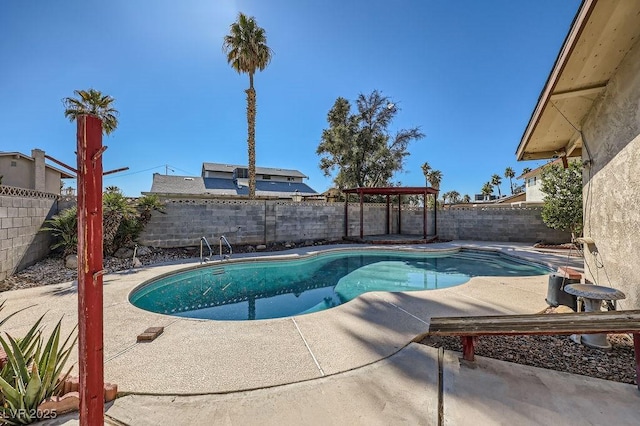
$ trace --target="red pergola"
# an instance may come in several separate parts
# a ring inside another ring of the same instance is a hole
[[[360,238],[364,238],[363,231],[363,211],[364,195],[386,195],[386,234],[389,234],[390,200],[390,195],[398,195],[399,220],[398,227],[398,233],[401,234],[401,195],[423,195],[424,204],[423,209],[423,238],[427,239],[427,195],[431,194],[436,195],[438,191],[430,187],[360,187],[342,190],[346,194],[345,199],[345,237],[348,237],[348,194],[359,194],[360,202]]]

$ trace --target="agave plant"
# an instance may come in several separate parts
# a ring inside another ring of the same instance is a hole
[[[77,249],[77,240],[78,236],[77,231],[77,207],[71,207],[71,208],[64,210],[57,215],[55,215],[49,220],[45,222],[46,226],[42,230],[51,232],[56,241],[51,247],[52,251],[62,247],[64,256],[74,253]]]
[[[73,338],[75,327],[60,346],[61,320],[56,325],[49,338],[45,344],[39,326],[42,316],[24,338],[17,340],[6,333],[6,339],[0,336],[0,343],[7,355],[7,363],[0,376],[0,394],[2,398],[2,406],[0,406],[0,414],[4,422],[11,425],[28,424],[38,420],[37,407],[46,399],[57,394],[71,370],[71,367],[63,375],[63,370],[78,337]],[[30,340],[29,345],[25,348],[24,340]]]

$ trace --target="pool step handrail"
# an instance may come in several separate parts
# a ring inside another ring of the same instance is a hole
[[[200,261],[201,265],[202,263],[210,260],[213,255],[213,251],[205,236],[202,236],[200,240]],[[203,254],[203,242],[209,250],[209,256],[204,258]]]
[[[229,259],[233,253],[232,247],[225,236],[223,235],[222,235],[219,240],[219,251],[220,259],[222,260]],[[229,250],[229,254],[227,255],[223,255],[222,248],[223,240]]]

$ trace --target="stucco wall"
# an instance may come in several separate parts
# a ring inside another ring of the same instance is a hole
[[[20,270],[40,260],[49,254],[50,239],[48,233],[39,231],[44,221],[52,216],[57,210],[56,197],[52,194],[46,195],[33,193],[29,195],[20,196],[12,195],[0,195],[0,281]]]
[[[616,74],[609,82],[601,98],[597,100],[583,124],[583,143],[587,145],[593,163],[584,170],[584,188],[585,226],[584,235],[594,239],[595,244],[585,257],[585,269],[589,277],[594,283],[619,289],[626,293],[627,299],[619,303],[622,309],[640,308],[640,244],[638,240],[640,231],[640,42],[636,43],[621,64]],[[583,148],[583,160],[589,160],[587,152]]]
[[[197,246],[201,237],[205,236],[210,242],[216,243],[221,235],[225,235],[232,244],[260,244],[285,241],[326,240],[341,239],[344,234],[344,203],[305,202],[301,203],[268,200],[254,201],[245,200],[173,199],[167,201],[165,214],[154,212],[139,241],[143,244],[159,247]],[[570,240],[569,234],[549,229],[542,222],[539,208],[515,208],[493,209],[470,208],[438,210],[438,236],[447,239],[469,239],[489,241],[550,242],[566,242]],[[379,235],[385,233],[386,206],[382,204],[364,204],[364,235]],[[402,234],[422,235],[423,227],[423,209],[403,206],[402,215]],[[359,236],[359,204],[349,204],[349,236]],[[396,206],[391,213],[390,222],[391,233],[397,233],[398,215]],[[429,235],[434,235],[433,210],[427,213],[427,229]]]

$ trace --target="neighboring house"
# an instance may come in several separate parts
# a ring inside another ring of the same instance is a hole
[[[637,169],[640,162],[640,1],[617,0],[584,0],[539,98],[516,152],[518,160],[543,159],[558,156],[581,156],[583,163],[584,236],[594,243],[584,245],[586,278],[597,284],[621,289],[628,298],[617,303],[620,309],[640,309],[640,269],[636,266],[640,255],[638,239],[640,228],[640,174]]]
[[[246,166],[232,165],[217,163],[203,163],[201,176],[195,177],[154,174],[152,186],[150,193],[175,196],[202,195],[229,197],[248,196],[248,170]],[[256,196],[266,198],[292,199],[297,200],[307,197],[320,195],[302,181],[308,177],[296,170],[274,168],[256,167]]]
[[[17,152],[0,152],[0,176],[2,176],[2,185],[56,194],[60,195],[62,186],[62,179],[73,178],[75,177],[66,172],[45,163],[45,152],[39,149],[34,149],[30,156]]]
[[[563,158],[558,158],[554,160],[522,175],[517,178],[525,181],[525,190],[526,196],[524,200],[529,205],[543,205],[545,194],[542,190],[542,175],[545,168],[552,165],[558,164],[563,165]],[[581,158],[572,158],[566,160],[568,161],[581,161]]]

